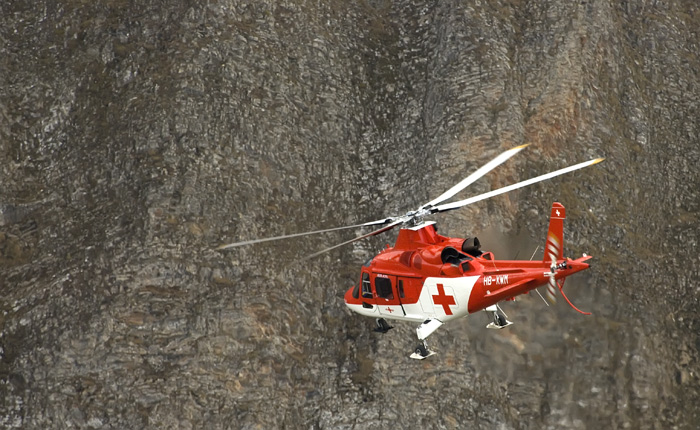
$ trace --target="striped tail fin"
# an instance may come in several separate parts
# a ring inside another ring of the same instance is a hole
[[[555,201],[552,206],[550,217],[550,222],[545,247],[543,261],[555,266],[558,260],[563,260],[563,227],[565,216],[565,209],[563,205]],[[555,303],[556,299],[556,291],[557,289],[555,277],[551,276],[547,286],[546,295],[550,302]]]

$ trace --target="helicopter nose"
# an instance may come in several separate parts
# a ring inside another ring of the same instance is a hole
[[[348,289],[344,295],[344,300],[346,304],[348,303],[352,303],[357,301],[356,297],[355,299],[353,293],[356,287],[353,286]]]

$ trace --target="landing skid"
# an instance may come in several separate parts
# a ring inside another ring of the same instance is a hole
[[[488,329],[502,329],[508,327],[508,326],[513,324],[513,322],[506,320],[504,325],[497,325],[497,324],[493,322],[489,323],[486,327]]]
[[[410,355],[410,358],[420,360],[422,360],[436,354],[436,352],[431,350],[427,350],[425,355],[420,354],[422,353],[415,352]]]
[[[410,356],[410,358],[415,359],[422,360],[435,354],[435,352],[429,349],[425,340],[417,346],[414,352]]]
[[[415,359],[422,360],[435,354],[435,352],[429,349],[425,338],[423,338],[421,343],[416,347],[414,351],[410,356],[410,358]],[[424,325],[430,322],[429,321],[425,321]],[[437,326],[441,325],[442,323],[438,321],[440,323]]]
[[[491,313],[493,318],[493,322],[489,323],[486,327],[488,329],[502,329],[508,326],[514,324],[508,320],[504,312],[496,304],[485,309],[486,311]]]
[[[374,330],[376,332],[382,333],[386,333],[390,330],[393,329],[393,326],[390,326],[384,318],[378,318],[376,321],[376,326]]]

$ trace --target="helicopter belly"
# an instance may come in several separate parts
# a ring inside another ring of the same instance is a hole
[[[419,304],[424,318],[434,318],[444,322],[445,321],[466,316],[468,313],[468,304],[470,295],[479,276],[465,276],[467,277],[447,278],[435,278],[431,277],[426,279],[421,292],[418,305]],[[407,314],[410,311],[406,309]]]
[[[357,313],[361,315],[372,317],[378,317],[380,316],[377,309],[377,305],[364,305],[348,303],[346,301],[346,306],[352,311]]]
[[[405,312],[399,307],[392,307],[384,306],[384,309],[378,305],[370,305],[372,306],[354,304],[346,302],[346,306],[352,311],[364,316],[397,320],[421,322],[426,318],[419,303],[404,305]],[[389,308],[395,311],[393,312],[389,312]]]
[[[437,319],[444,322],[450,320],[466,316],[468,312],[468,305],[470,296],[479,276],[467,276],[469,277],[446,278],[429,277],[424,281],[418,301],[414,303],[403,303],[399,306],[390,306],[378,304],[372,304],[365,302],[361,304],[345,302],[349,309],[361,315],[372,317],[381,317],[389,319],[416,321],[420,322],[429,319]]]

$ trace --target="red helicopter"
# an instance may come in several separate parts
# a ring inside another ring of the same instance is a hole
[[[393,248],[389,246],[362,265],[359,282],[345,293],[345,302],[349,309],[359,314],[375,318],[377,323],[375,331],[385,333],[391,329],[386,319],[418,322],[417,335],[420,342],[410,357],[416,359],[423,359],[435,353],[428,348],[426,338],[445,323],[482,310],[490,313],[493,321],[486,326],[491,329],[501,329],[511,325],[498,303],[529,292],[545,285],[547,298],[554,304],[557,289],[574,309],[584,314],[569,301],[562,289],[566,277],[589,267],[588,260],[592,257],[585,254],[577,259],[565,258],[563,252],[563,224],[565,217],[565,206],[556,202],[552,205],[543,261],[513,260],[496,260],[492,252],[482,252],[478,238],[452,238],[438,234],[434,221],[424,221],[425,216],[452,210],[541,181],[598,163],[604,159],[600,158],[578,164],[460,201],[441,204],[493,169],[524,149],[528,145],[522,145],[504,152],[437,198],[402,216],[387,218],[362,224],[221,245],[217,249],[222,250],[245,245],[359,227],[382,226],[376,230],[323,250],[306,258],[312,258],[335,248],[388,231],[397,226],[402,225]]]

